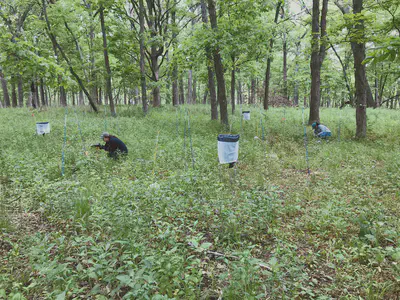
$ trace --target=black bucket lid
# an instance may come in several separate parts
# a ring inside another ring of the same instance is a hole
[[[237,142],[239,140],[240,136],[240,135],[221,134],[219,134],[217,139],[219,140],[217,141],[226,142]]]
[[[35,124],[49,124],[49,122],[38,122]]]
[[[250,113],[250,111],[243,111],[242,113],[244,114],[245,113]]]

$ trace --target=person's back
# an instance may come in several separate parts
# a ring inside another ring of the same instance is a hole
[[[331,132],[328,127],[322,124],[316,122],[312,124],[312,129],[313,127],[315,136],[323,138],[329,137],[331,136]]]
[[[126,146],[120,139],[115,136],[110,135],[109,137],[109,141],[107,141],[104,147],[104,150],[109,151],[107,152],[113,153],[117,151],[119,151],[122,153],[128,153],[128,150]]]

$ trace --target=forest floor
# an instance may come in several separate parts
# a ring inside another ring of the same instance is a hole
[[[118,117],[112,119],[107,112],[96,115],[82,108],[57,109],[29,112],[25,109],[0,110],[0,121],[6,133],[0,146],[0,299],[332,299],[400,299],[400,150],[399,112],[385,109],[368,110],[368,138],[362,141],[353,139],[355,129],[355,110],[321,109],[321,121],[332,130],[333,136],[328,142],[315,139],[307,126],[307,149],[310,161],[307,166],[303,124],[308,112],[298,108],[274,108],[265,113],[254,107],[246,107],[251,113],[251,121],[241,121],[240,111],[230,118],[230,129],[224,132],[219,122],[209,120],[209,107],[199,106],[153,109],[145,118],[137,107],[118,107]],[[218,164],[216,136],[220,133],[241,134],[238,165],[233,169]],[[107,131],[121,138],[129,148],[128,158],[111,161],[104,152],[88,147],[98,142],[101,131]],[[44,136],[35,135],[35,122],[51,121],[51,133]],[[66,142],[63,148],[65,116],[66,120]],[[61,175],[64,148],[65,174]]]

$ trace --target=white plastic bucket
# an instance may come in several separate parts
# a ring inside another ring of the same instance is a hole
[[[218,136],[218,154],[219,162],[222,164],[237,162],[238,158],[239,144],[239,139],[240,135],[227,135],[221,134],[219,135]]]
[[[41,135],[50,133],[50,123],[48,122],[37,122],[36,125],[36,130],[38,135]]]
[[[250,120],[250,111],[244,111],[242,112],[243,118],[243,120]]]

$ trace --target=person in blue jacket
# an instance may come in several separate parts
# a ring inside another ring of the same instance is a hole
[[[109,157],[115,158],[116,159],[120,153],[121,154],[125,155],[129,152],[126,146],[120,139],[115,136],[111,135],[107,132],[103,132],[101,136],[101,137],[105,143],[105,145],[104,146],[99,144],[94,146],[100,149],[102,149],[108,152]]]
[[[315,122],[313,123],[312,124],[312,128],[314,131],[314,135],[317,137],[326,139],[326,138],[331,136],[331,132],[327,126],[317,123],[319,122]]]

